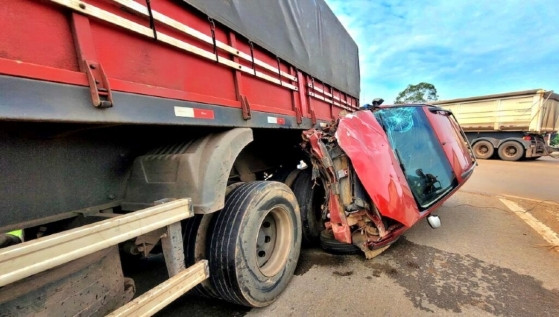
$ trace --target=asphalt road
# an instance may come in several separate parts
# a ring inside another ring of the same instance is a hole
[[[559,159],[555,159],[548,157],[544,157],[534,161],[529,161],[507,162],[495,159],[487,160],[478,160],[479,164],[473,177],[463,186],[463,191],[491,194],[492,195],[510,195],[538,200],[559,201]]]
[[[433,231],[424,220],[406,232],[403,237],[385,252],[372,260],[365,260],[363,256],[332,256],[318,249],[303,249],[295,275],[285,292],[269,308],[249,309],[212,300],[184,296],[158,314],[162,316],[329,316],[342,314],[348,316],[425,316],[459,314],[469,316],[559,316],[559,243],[554,244],[559,238],[559,170],[559,160],[541,160],[523,162],[481,161],[471,180],[437,211],[442,221],[442,227]],[[165,275],[159,258],[143,264],[152,277]],[[140,289],[150,277],[137,281]]]

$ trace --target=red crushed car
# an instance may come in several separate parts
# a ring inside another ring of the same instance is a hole
[[[406,105],[402,106],[381,106],[348,114],[340,118],[335,124],[319,129],[306,130],[303,134],[303,147],[309,153],[313,170],[305,172],[296,179],[293,187],[296,192],[305,186],[314,188],[314,194],[299,195],[303,224],[304,240],[308,242],[319,241],[325,250],[337,253],[350,253],[363,251],[369,259],[383,251],[403,233],[421,219],[427,217],[432,227],[440,226],[439,217],[430,214],[463,185],[473,172],[476,162],[470,146],[461,128],[451,112],[429,105]],[[323,186],[312,186],[319,183]]]

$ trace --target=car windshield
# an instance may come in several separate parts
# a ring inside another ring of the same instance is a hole
[[[387,135],[395,155],[399,161],[407,181],[420,208],[425,209],[436,202],[457,185],[450,165],[437,138],[432,129],[422,107],[406,106],[385,108],[376,111],[375,116],[381,124]]]

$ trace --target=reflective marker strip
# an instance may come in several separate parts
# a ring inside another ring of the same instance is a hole
[[[184,117],[202,119],[209,119],[213,120],[215,118],[213,110],[185,107],[179,107],[175,106],[174,108],[175,116],[180,117]]]
[[[285,119],[283,118],[276,117],[272,117],[268,116],[268,123],[275,124],[284,125],[285,123]]]
[[[209,119],[213,120],[214,118],[214,111],[212,110],[200,109],[194,108],[194,117],[196,118],[205,119]]]

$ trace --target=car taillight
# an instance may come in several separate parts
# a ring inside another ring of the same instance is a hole
[[[529,141],[533,138],[530,136],[525,136],[524,135],[523,140]]]

